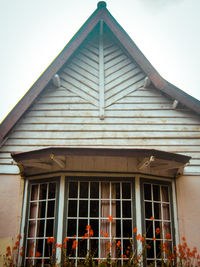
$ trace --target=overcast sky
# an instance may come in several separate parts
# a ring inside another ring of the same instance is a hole
[[[0,121],[2,121],[59,53],[91,14],[97,8],[97,0],[0,0],[0,35],[1,39],[0,44],[0,88],[1,92],[0,101]],[[120,24],[127,32],[139,48],[161,75],[170,82],[177,86],[181,89],[200,100],[200,20],[199,16],[200,12],[200,0],[107,0],[107,8]]]

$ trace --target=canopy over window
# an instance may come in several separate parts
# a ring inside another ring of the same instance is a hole
[[[190,157],[184,155],[151,149],[125,149],[103,148],[58,148],[54,147],[54,148],[41,149],[27,152],[22,152],[12,153],[13,158],[21,169],[21,173],[26,176],[31,175],[65,171],[70,172],[82,172],[84,171],[91,172],[137,173],[173,177],[182,174],[185,165],[189,163]]]

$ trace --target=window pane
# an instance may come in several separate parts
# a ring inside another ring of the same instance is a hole
[[[80,182],[80,198],[88,198],[88,183],[86,182]]]
[[[75,200],[69,200],[68,203],[68,216],[71,217],[76,217],[77,215],[77,201]]]
[[[68,219],[67,234],[67,236],[70,236],[68,237],[76,235],[77,224],[77,220],[75,219]]]
[[[38,218],[44,218],[45,217],[46,209],[46,201],[41,201],[43,202],[39,202],[38,214]]]
[[[45,220],[38,220],[37,223],[37,236],[40,237],[44,237],[44,232]]]
[[[153,238],[154,237],[153,232],[153,221],[147,220],[146,221],[146,237],[149,238]]]
[[[54,220],[52,219],[48,219],[46,222],[46,237],[52,237],[54,234],[54,228],[53,230],[54,226]]]
[[[163,191],[161,191],[162,195],[162,201],[165,202],[169,202],[169,198],[168,187],[166,186],[162,186],[161,190]]]
[[[78,224],[78,229],[79,227],[78,232],[78,236],[80,237],[84,236],[87,231],[86,232],[86,227],[88,224],[88,220],[84,219],[79,219]],[[74,234],[76,234],[75,232]]]
[[[76,182],[70,182],[69,185],[69,198],[77,198],[78,194],[78,183]]]
[[[99,198],[99,183],[95,182],[91,182],[90,185],[90,198]]]
[[[154,218],[157,219],[161,219],[161,204],[159,203],[154,203]]]
[[[30,218],[36,218],[37,210],[37,202],[32,202],[30,205]]]
[[[123,218],[131,218],[131,202],[129,201],[122,201],[122,209],[123,213],[122,211],[123,215],[122,214]]]
[[[130,199],[131,197],[131,192],[130,183],[122,183],[122,198],[125,199]]]
[[[56,183],[49,183],[49,187],[48,198],[50,199],[55,198],[56,194],[55,196],[56,192]]]
[[[30,221],[29,220],[28,233],[28,237],[34,237],[36,232],[36,221],[34,220]]]
[[[151,218],[153,216],[152,213],[152,202],[145,202],[145,218]]]
[[[144,199],[147,200],[151,200],[152,199],[151,194],[151,184],[144,184]]]
[[[110,198],[110,183],[102,182],[101,185],[101,198],[106,199]]]
[[[86,200],[79,200],[79,217],[88,217],[88,201]]]
[[[40,200],[45,199],[46,199],[47,195],[46,197],[47,191],[47,184],[40,184],[40,199],[39,197]]]
[[[165,204],[162,204],[163,215],[163,219],[166,220],[170,220],[170,210],[169,205],[164,203]]]
[[[112,198],[115,199],[120,199],[120,183],[112,183],[111,188],[112,192],[111,190]]]
[[[153,185],[153,197],[154,201],[159,201],[160,199],[160,186],[158,185]]]
[[[95,220],[91,219],[90,222],[90,224],[94,234],[93,236],[96,237],[100,236],[99,235],[99,220]]]
[[[37,200],[38,196],[38,187],[40,186],[36,185],[32,185],[31,196],[31,200]]]
[[[54,216],[55,206],[55,201],[48,201],[47,218],[48,217],[54,217],[55,215]]]
[[[126,237],[130,237],[131,239],[132,235],[132,221],[130,220],[123,220],[123,236]]]
[[[90,217],[99,217],[99,201],[95,201],[91,200],[90,203]]]
[[[86,254],[87,256],[87,239],[81,239],[83,240],[79,240],[78,243],[78,256],[81,257],[85,257]]]

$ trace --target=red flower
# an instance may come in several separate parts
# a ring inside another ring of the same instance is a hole
[[[136,237],[136,240],[140,240],[141,239],[141,235],[139,233]]]
[[[171,234],[169,233],[167,233],[166,236],[167,239],[170,239],[171,238]]]
[[[157,239],[154,237],[151,239],[154,241]]]
[[[55,248],[51,250],[53,251],[51,252],[56,253],[56,249]]]
[[[47,240],[47,244],[50,244],[55,242],[55,238],[53,237],[48,237]]]
[[[19,240],[23,237],[19,234],[17,237]]]
[[[136,226],[133,230],[134,233],[137,233],[137,229]]]
[[[35,256],[36,254],[36,257],[40,257],[41,255],[41,253],[40,252],[36,252]]]
[[[116,245],[118,247],[122,246],[121,245],[121,241],[118,241]]]
[[[23,256],[23,251],[21,251],[20,254],[20,256]]]
[[[140,240],[143,244],[145,242],[145,238],[143,237],[142,236]]]
[[[156,219],[152,216],[150,219],[153,221]]]
[[[160,233],[160,228],[156,228],[156,229],[155,231],[158,236]]]
[[[92,228],[89,232],[89,236],[93,236],[94,234]]]
[[[113,221],[113,216],[110,215],[108,219],[108,221],[112,223]]]
[[[67,238],[66,236],[63,242],[64,243],[68,242],[69,240],[68,236]]]
[[[40,261],[43,263],[46,261],[43,259]]]
[[[78,245],[78,241],[76,240],[74,240],[72,245],[72,249],[76,249]]]
[[[106,233],[105,232],[104,237],[109,237],[108,233]]]
[[[86,226],[86,231],[89,231],[91,228],[91,226],[89,225]]]
[[[18,247],[20,243],[18,242],[20,241],[16,241],[15,246],[17,246]]]

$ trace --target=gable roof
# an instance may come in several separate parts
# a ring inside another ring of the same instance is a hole
[[[79,47],[98,23],[102,21],[107,25],[128,53],[135,61],[149,78],[152,83],[155,87],[181,103],[192,110],[198,114],[200,114],[200,101],[199,101],[181,90],[167,81],[162,77],[160,75],[146,58],[128,35],[124,30],[113,17],[107,9],[105,1],[99,1],[97,8],[94,12],[88,19],[56,58],[51,64],[33,85],[28,91],[25,95],[17,104],[0,125],[0,143],[1,143],[13,127],[27,110],[48,84],[51,80],[54,75],[59,71],[66,62]]]

